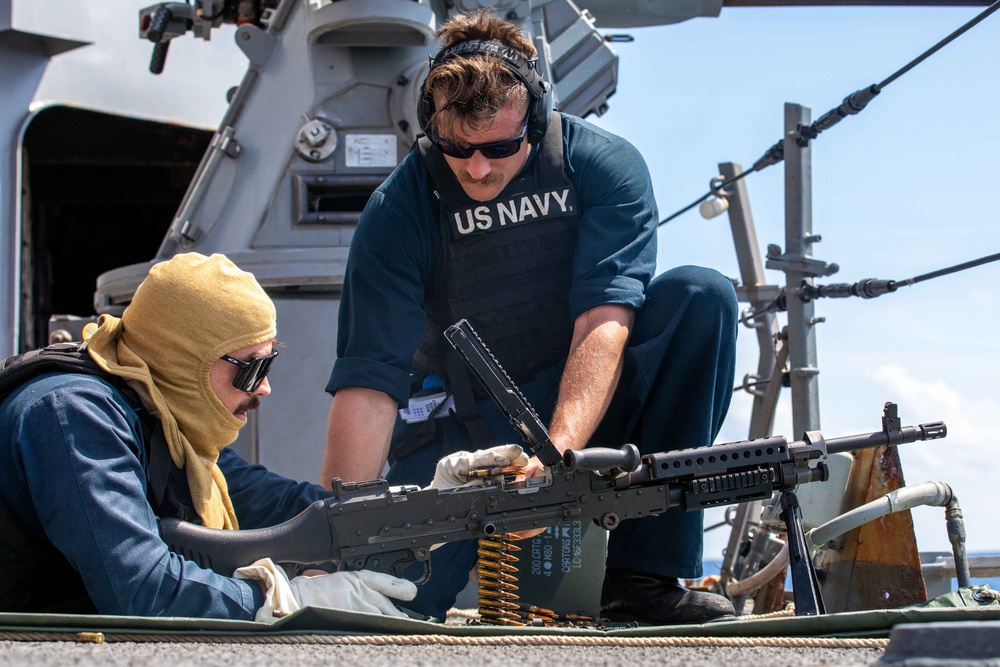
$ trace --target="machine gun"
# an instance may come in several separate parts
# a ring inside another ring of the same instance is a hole
[[[769,498],[775,491],[782,492],[782,515],[788,528],[792,572],[797,614],[824,613],[815,573],[805,545],[799,508],[792,489],[799,484],[827,480],[828,471],[821,459],[827,454],[945,437],[947,427],[941,422],[901,427],[895,403],[885,405],[881,431],[829,439],[816,432],[806,433],[802,441],[789,442],[780,436],[643,455],[632,445],[557,453],[541,420],[464,319],[445,332],[448,339],[524,439],[530,451],[550,468],[547,475],[529,479],[485,479],[479,484],[444,490],[389,486],[385,479],[348,483],[334,478],[332,497],[314,503],[291,520],[270,528],[234,531],[211,529],[167,518],[160,520],[162,538],[174,552],[227,576],[239,567],[266,556],[277,562],[300,563],[340,561],[351,569],[369,569],[400,576],[412,562],[425,564],[419,584],[430,578],[429,553],[434,545],[570,523],[585,517],[611,531],[622,521],[657,514],[677,506],[687,511]]]

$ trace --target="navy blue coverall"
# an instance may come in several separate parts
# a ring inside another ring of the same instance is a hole
[[[568,316],[572,321],[590,309],[610,303],[633,307],[636,317],[626,353],[624,371],[610,408],[589,444],[616,447],[631,441],[644,453],[712,444],[729,407],[734,377],[737,306],[732,282],[714,270],[690,266],[674,268],[655,277],[657,212],[647,167],[639,152],[625,140],[577,118],[562,115],[565,172],[576,192],[580,215]],[[349,258],[339,316],[338,357],[326,390],[332,394],[341,388],[360,387],[383,391],[403,408],[425,378],[412,374],[412,357],[425,327],[424,299],[434,283],[441,244],[441,231],[428,175],[416,152],[411,152],[373,195],[357,226]],[[702,513],[677,511],[625,523],[611,533],[607,565],[673,577],[702,576]],[[465,431],[452,417],[436,420],[437,435],[428,445],[395,462],[393,451],[420,426],[397,421],[390,457],[389,483],[427,485],[439,458],[454,451],[471,448]],[[465,584],[477,557],[474,540],[438,548],[432,555],[432,576],[410,608],[442,619]],[[544,422],[551,418],[566,357],[518,385]],[[495,443],[518,442],[517,434],[489,399],[479,401],[479,414],[489,425]]]

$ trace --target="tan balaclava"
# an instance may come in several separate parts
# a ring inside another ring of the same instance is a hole
[[[225,408],[211,387],[209,373],[214,363],[223,355],[276,338],[276,315],[273,303],[252,275],[243,271],[224,256],[187,253],[154,265],[120,319],[107,315],[101,316],[98,329],[89,340],[89,353],[104,370],[123,378],[140,397],[145,408],[160,419],[173,463],[186,471],[194,507],[206,527],[238,529],[238,523],[229,497],[226,481],[217,465],[219,451],[236,439],[238,430],[245,424]]]

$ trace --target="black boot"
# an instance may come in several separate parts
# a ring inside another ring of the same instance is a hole
[[[635,621],[646,624],[665,625],[702,623],[734,616],[733,604],[722,595],[688,590],[679,584],[678,579],[651,574],[607,567],[601,596],[602,616],[610,621]]]

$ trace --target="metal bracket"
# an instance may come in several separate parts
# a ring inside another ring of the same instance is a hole
[[[232,128],[229,127],[227,132],[222,135],[218,148],[222,153],[231,158],[235,158],[240,154],[241,146],[232,134]]]
[[[277,38],[273,32],[263,30],[252,24],[240,25],[236,32],[235,39],[236,44],[253,65],[263,66],[270,57],[277,43]]]
[[[179,236],[186,240],[190,243],[194,243],[198,239],[200,230],[194,226],[190,219],[185,219],[176,233]]]
[[[744,285],[736,287],[738,300],[742,302],[759,303],[768,303],[777,300],[783,291],[782,287],[774,285]]]
[[[192,212],[200,203],[206,190],[204,184],[208,182],[218,167],[224,155],[234,159],[239,155],[241,148],[234,136],[235,129],[230,125],[219,130],[213,138],[206,156],[201,163],[175,216],[168,237],[183,243],[193,243],[199,238],[200,230],[192,221]]]
[[[801,510],[796,495],[790,490],[781,495],[780,503],[781,509],[781,517],[785,524],[796,616],[822,615],[826,613],[819,581],[806,544],[802,522]]]
[[[839,265],[835,263],[830,263],[803,255],[787,254],[769,255],[765,264],[766,268],[776,270],[798,272],[817,277],[833,275],[839,271]]]

